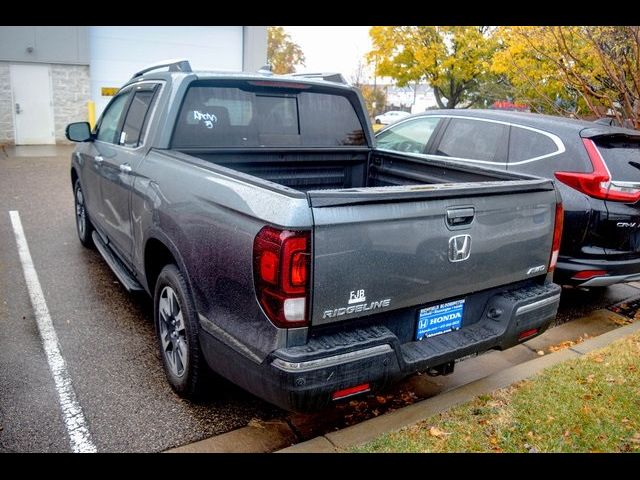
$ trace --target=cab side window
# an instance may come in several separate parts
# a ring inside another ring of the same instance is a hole
[[[117,144],[119,139],[116,137],[120,120],[125,106],[130,95],[130,91],[128,91],[120,94],[112,100],[103,114],[98,129],[97,140],[109,143]]]
[[[154,88],[149,90],[143,90],[135,92],[124,121],[122,132],[120,139],[120,144],[125,146],[134,148],[140,145],[143,137],[143,130],[146,123],[145,121],[149,114],[150,108],[154,98],[155,92]]]

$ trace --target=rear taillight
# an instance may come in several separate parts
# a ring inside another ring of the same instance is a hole
[[[549,263],[548,272],[553,272],[557,264],[560,248],[563,228],[564,212],[563,207],[561,203],[556,203],[555,215],[554,230],[552,246],[552,250]]]
[[[254,277],[256,292],[259,302],[268,318],[277,326],[287,328],[305,326],[307,322],[309,302],[310,231],[298,231],[282,230],[270,227],[264,227],[257,235],[254,241]]]
[[[591,173],[568,172],[562,171],[555,172],[556,178],[567,185],[585,194],[598,199],[634,203],[640,200],[640,189],[626,186],[622,187],[617,185],[611,181],[611,176],[605,163],[593,140],[589,139],[582,139],[583,143],[587,152],[593,168]]]

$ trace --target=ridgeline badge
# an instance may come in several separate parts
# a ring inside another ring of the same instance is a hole
[[[364,288],[359,290],[355,290],[350,292],[348,300],[348,306],[324,311],[322,319],[333,318],[354,313],[365,312],[390,306],[390,298],[371,302],[367,304],[365,292]]]

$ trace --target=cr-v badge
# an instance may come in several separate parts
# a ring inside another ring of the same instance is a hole
[[[471,236],[467,234],[450,237],[449,241],[448,256],[450,262],[458,262],[463,261],[468,259],[470,255],[471,243]]]

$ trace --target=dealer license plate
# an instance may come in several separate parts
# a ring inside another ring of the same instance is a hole
[[[416,336],[416,340],[435,336],[457,330],[461,327],[462,322],[465,299],[453,301],[424,308],[419,311],[418,326]]]

